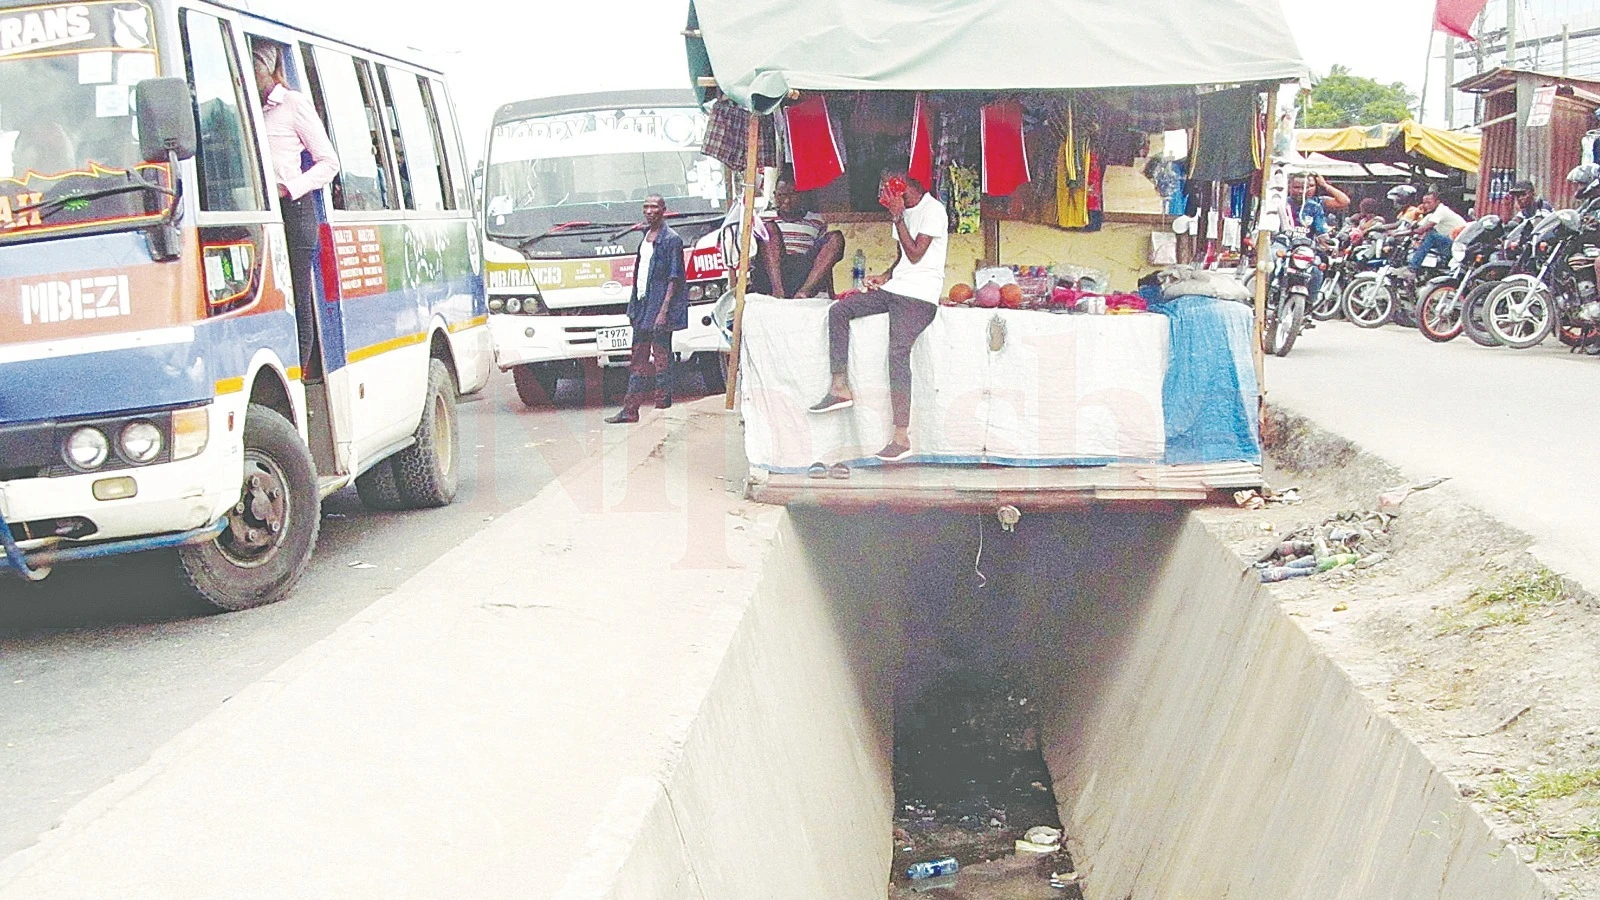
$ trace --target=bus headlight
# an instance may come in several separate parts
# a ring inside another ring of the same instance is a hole
[[[519,298],[513,297],[506,300],[504,305],[506,313],[516,314],[521,312],[522,302]]]
[[[209,433],[209,410],[205,407],[195,407],[173,411],[171,419],[172,437],[172,457],[174,461],[190,458],[203,452],[208,443]]]
[[[488,311],[497,313],[500,312],[504,309],[505,305],[504,301],[499,298],[495,298],[488,301]]]
[[[119,448],[122,456],[130,462],[137,464],[146,464],[155,460],[163,449],[164,439],[161,429],[150,422],[143,420],[135,420],[124,427],[119,434]]]
[[[72,432],[65,443],[64,450],[65,459],[73,468],[82,471],[88,471],[98,468],[107,460],[110,450],[110,444],[104,433],[94,427],[82,427]]]

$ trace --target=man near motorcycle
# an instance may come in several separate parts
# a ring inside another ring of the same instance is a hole
[[[1508,193],[1516,205],[1516,210],[1508,222],[1508,226],[1513,226],[1528,218],[1541,213],[1553,211],[1552,205],[1546,200],[1538,196],[1532,181],[1524,179],[1515,183]]]
[[[1286,202],[1286,221],[1291,228],[1304,228],[1309,236],[1319,239],[1328,234],[1327,212],[1348,209],[1351,198],[1343,191],[1327,182],[1322,176],[1305,173],[1296,173],[1290,177]],[[1319,267],[1314,267],[1310,274],[1309,290],[1312,297],[1319,296],[1325,272]]]
[[[1430,191],[1423,196],[1420,206],[1423,214],[1415,232],[1420,235],[1419,243],[1409,259],[1409,267],[1412,273],[1420,274],[1424,261],[1431,252],[1441,259],[1449,260],[1454,238],[1466,225],[1466,219],[1442,203],[1436,191]]]

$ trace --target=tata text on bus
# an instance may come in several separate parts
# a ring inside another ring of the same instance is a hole
[[[512,372],[521,398],[530,407],[549,401],[561,377],[583,376],[582,360],[597,360],[601,368],[623,376],[632,340],[626,310],[633,283],[635,258],[643,233],[637,226],[643,199],[657,193],[668,203],[669,224],[685,238],[690,327],[675,334],[674,353],[695,363],[713,390],[721,387],[721,352],[727,345],[710,312],[728,285],[717,237],[728,205],[729,187],[722,164],[700,153],[707,120],[691,91],[653,90],[564,96],[508,104],[497,110],[488,140],[484,183],[485,277],[497,365]]]
[[[479,244],[459,138],[444,78],[424,66],[227,7],[171,0],[37,4],[0,0],[0,355],[0,567],[33,580],[72,560],[173,547],[181,573],[198,594],[223,609],[243,608],[282,599],[305,566],[317,541],[320,499],[354,481],[367,504],[387,508],[435,506],[451,502],[458,482],[455,396],[482,388],[492,365]],[[303,297],[292,286],[278,186],[267,158],[262,104],[252,77],[251,52],[266,43],[276,47],[290,88],[308,93],[335,146],[340,173],[318,197],[315,263]]]

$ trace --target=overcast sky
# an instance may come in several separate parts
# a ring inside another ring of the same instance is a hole
[[[452,76],[452,89],[461,114],[469,155],[478,156],[489,119],[498,104],[518,99],[588,91],[688,85],[681,32],[688,0],[522,0],[452,0],[447,4],[417,0],[250,0],[250,8],[298,23],[312,22],[320,30],[390,47],[412,47],[426,52]],[[1416,93],[1422,84],[1434,0],[1281,0],[1304,59],[1320,74],[1336,63],[1348,65],[1355,74],[1409,84]],[[1136,39],[1136,24],[1130,23],[1130,39]]]

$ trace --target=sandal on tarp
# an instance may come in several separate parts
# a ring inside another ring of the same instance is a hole
[[[820,479],[828,477],[829,471],[829,467],[824,463],[819,461],[814,463],[809,466],[806,473],[808,477],[813,478]]]
[[[829,467],[827,472],[828,476],[834,479],[848,479],[851,475],[851,469],[846,463],[836,463]]]

